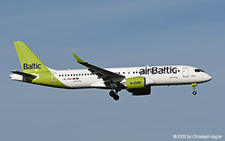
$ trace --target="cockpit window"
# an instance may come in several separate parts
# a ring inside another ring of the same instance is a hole
[[[205,72],[203,70],[199,69],[195,69],[195,72]]]

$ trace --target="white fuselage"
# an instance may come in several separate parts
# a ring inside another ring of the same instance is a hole
[[[212,79],[212,77],[203,71],[197,68],[190,66],[178,65],[180,66],[157,66],[135,67],[113,68],[106,68],[106,70],[125,76],[125,79],[119,83],[126,85],[126,78],[141,76],[146,78],[146,85],[152,85],[150,86],[159,85],[179,85],[197,83],[202,83],[208,81]],[[85,69],[69,70],[56,70],[50,69],[50,70],[55,77],[65,85],[69,87],[70,88],[78,89],[79,88],[107,88],[103,80],[96,75],[92,74],[89,70]],[[51,80],[53,82],[58,80]]]

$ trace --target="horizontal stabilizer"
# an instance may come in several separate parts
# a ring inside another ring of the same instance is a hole
[[[18,71],[10,71],[13,73],[24,76],[25,77],[26,77],[30,78],[35,79],[37,76],[30,74]]]

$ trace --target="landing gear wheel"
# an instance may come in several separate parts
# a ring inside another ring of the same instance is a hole
[[[111,97],[115,97],[113,96],[117,94],[113,91],[110,91],[109,94]]]
[[[117,94],[113,96],[113,98],[116,102],[117,101],[119,100],[119,96]]]
[[[117,95],[114,91],[110,91],[109,94],[112,98],[113,97],[114,100],[117,101],[119,100],[119,95]]]
[[[197,95],[197,92],[195,91],[193,91],[193,95]]]

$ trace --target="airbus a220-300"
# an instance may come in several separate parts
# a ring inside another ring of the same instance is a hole
[[[190,66],[182,65],[153,66],[135,67],[111,68],[103,68],[96,66],[84,61],[75,54],[73,54],[77,62],[88,68],[86,69],[64,70],[58,70],[52,69],[43,64],[35,54],[28,48],[24,42],[20,41],[15,41],[14,43],[21,65],[23,71],[10,71],[15,74],[10,74],[10,79],[19,81],[24,82],[48,86],[60,88],[77,89],[95,88],[104,89],[108,89],[110,90],[109,94],[114,100],[118,100],[119,98],[118,92],[124,89],[133,94],[134,95],[149,95],[151,92],[151,87],[154,86],[167,85],[165,86],[174,85],[191,85],[193,88],[193,95],[196,95],[195,87],[196,87],[198,83],[203,83],[211,80],[212,78],[209,74],[198,68]]]

